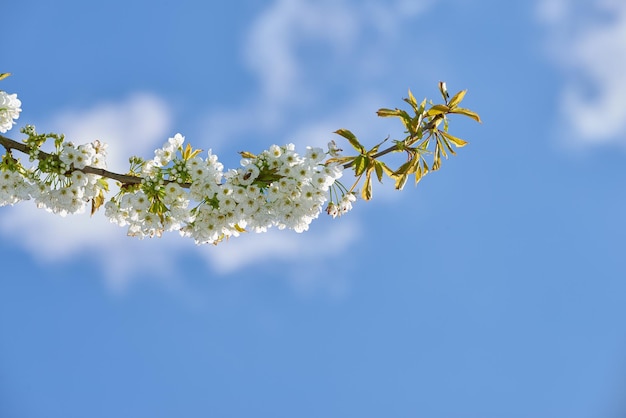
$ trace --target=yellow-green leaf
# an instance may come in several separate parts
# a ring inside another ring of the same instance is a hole
[[[340,129],[334,132],[335,133],[347,139],[352,146],[358,151],[363,154],[366,151],[363,145],[361,145],[354,134],[350,131],[346,129]]]
[[[447,159],[448,157],[446,150],[445,141],[440,138],[442,137],[438,136],[436,137],[438,147],[442,155]],[[454,151],[451,152],[454,153]]]
[[[464,147],[468,142],[463,140],[448,133],[444,131],[441,131],[441,133],[447,140],[451,142],[457,147]]]
[[[396,117],[400,116],[400,112],[402,112],[398,109],[392,109],[382,108],[377,111],[377,115],[380,117]]]
[[[1,80],[10,76],[12,74],[10,73],[0,73],[0,80]]]
[[[417,106],[417,103],[415,98],[410,89],[409,88],[408,93],[409,99],[412,104],[412,105]]]
[[[248,159],[252,159],[256,158],[256,155],[246,151],[242,151],[238,153],[244,158]]]
[[[445,82],[440,81],[439,84],[439,89],[441,93],[443,98],[447,101],[447,100],[449,97],[449,96]]]
[[[413,109],[417,114],[418,110],[418,107],[417,102],[410,89],[408,91],[408,95],[409,97],[404,99],[404,101],[408,103]]]
[[[481,123],[481,120],[478,114],[474,112],[469,110],[470,109],[460,108],[456,107],[450,111],[450,113],[461,114],[469,117],[480,123]]]
[[[435,148],[435,150],[433,160],[432,167],[431,167],[433,171],[437,171],[440,168],[441,164],[441,150],[439,141],[437,141]]]
[[[382,167],[380,162],[375,160],[374,161],[374,166],[378,181],[382,183],[383,173],[383,167]]]
[[[391,178],[395,178],[396,176],[394,172],[383,162],[381,161],[377,161],[377,163],[382,169],[387,176]]]
[[[103,194],[102,190],[99,190],[97,195],[91,200],[91,216],[93,216],[96,212],[103,204],[105,200],[104,194]]]
[[[188,142],[182,154],[183,160],[187,161],[201,153],[200,149],[193,150],[193,149],[189,143]]]
[[[394,176],[411,174],[415,168],[415,159],[410,159],[410,160],[401,165],[393,174]]]
[[[367,167],[367,162],[365,157],[361,155],[360,155],[355,158],[354,168],[355,166],[355,175],[358,176],[362,174],[365,170]]]
[[[362,187],[361,194],[362,198],[366,201],[371,200],[372,196],[372,191],[371,174],[372,170],[370,169],[369,169],[366,175],[366,177],[363,188]]]
[[[399,176],[398,176],[396,180],[395,187],[396,190],[402,190],[407,181],[408,177],[408,174],[403,174]]]
[[[463,99],[467,91],[468,90],[462,90],[455,94],[450,100],[448,104],[450,108],[453,108],[457,106]]]
[[[415,185],[417,185],[419,183],[423,176],[427,174],[427,169],[423,170],[422,169],[421,165],[415,173]]]
[[[450,112],[450,108],[448,106],[444,105],[434,105],[426,112],[426,116],[429,117],[435,116],[441,114],[445,114],[449,112]]]
[[[338,164],[345,164],[353,161],[357,157],[351,156],[347,156],[345,157],[334,157],[329,159],[324,163],[327,165],[335,163]]]

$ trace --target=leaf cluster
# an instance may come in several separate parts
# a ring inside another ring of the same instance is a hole
[[[445,83],[439,82],[439,87],[444,103],[435,104],[424,99],[419,104],[409,89],[408,98],[402,99],[410,106],[410,110],[382,108],[377,111],[378,117],[397,117],[403,125],[405,137],[400,140],[393,140],[393,145],[381,151],[380,146],[386,142],[387,138],[368,150],[357,138],[354,133],[346,129],[339,129],[335,133],[346,139],[358,153],[357,155],[331,158],[328,162],[343,164],[345,168],[353,168],[357,179],[351,189],[352,191],[364,176],[364,182],[360,196],[365,200],[372,199],[372,173],[380,183],[385,175],[393,179],[397,190],[402,190],[409,177],[413,174],[416,185],[428,172],[438,170],[441,166],[442,157],[447,159],[449,154],[456,155],[455,149],[467,145],[466,141],[453,135],[448,132],[448,115],[457,114],[468,117],[480,123],[480,118],[477,113],[459,106],[466,94],[467,90],[460,91],[450,98]],[[379,159],[384,155],[399,152],[406,153],[407,160],[397,168],[393,169]]]

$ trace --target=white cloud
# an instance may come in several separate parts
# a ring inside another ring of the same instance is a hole
[[[212,111],[202,119],[207,120],[205,130],[212,133],[223,142],[230,142],[232,138],[248,134],[275,133],[289,123],[290,109],[305,105],[313,108],[323,80],[318,76],[320,72],[327,72],[352,70],[353,84],[358,85],[363,96],[378,95],[377,87],[381,83],[372,83],[367,77],[372,75],[388,74],[393,64],[384,60],[390,42],[406,21],[426,11],[435,0],[358,1],[340,0],[275,0],[251,25],[243,51],[244,62],[259,79],[259,91],[246,97],[241,107],[228,110]],[[304,57],[301,51],[310,44],[323,46],[325,61],[320,63]],[[337,103],[334,111],[341,112],[346,103]],[[365,36],[366,32],[375,31],[376,36]],[[365,114],[368,118],[374,109],[369,109]],[[326,70],[315,71],[310,68]]]
[[[219,273],[228,273],[255,263],[287,262],[297,256],[301,264],[309,266],[308,271],[321,271],[318,265],[319,259],[342,253],[358,235],[353,224],[339,221],[336,227],[298,235],[290,231],[272,231],[266,234],[246,234],[220,246],[194,246],[173,232],[160,239],[139,240],[127,237],[124,229],[112,224],[100,213],[92,217],[86,214],[61,217],[36,208],[32,202],[24,202],[14,207],[4,207],[0,223],[0,233],[32,254],[38,262],[50,264],[82,259],[90,268],[84,272],[87,277],[94,268],[104,274],[111,289],[117,291],[125,291],[131,279],[167,279],[175,274],[176,264],[182,255],[191,251],[207,261],[208,266]],[[170,133],[170,110],[163,100],[151,95],[142,94],[132,96],[125,100],[97,105],[87,110],[66,110],[41,125],[52,131],[65,132],[69,139],[82,143],[97,138],[109,144],[109,151],[116,152],[116,171],[125,171],[127,156],[134,154],[151,156],[154,148],[160,146]],[[305,276],[292,276],[293,281],[296,285]],[[328,286],[337,286],[335,281]]]
[[[271,229],[267,233],[259,234],[251,233],[237,238],[236,251],[231,251],[229,243],[213,248],[209,251],[203,252],[211,267],[219,272],[228,273],[243,267],[258,263],[262,263],[264,260],[285,262],[297,258],[300,264],[306,265],[319,263],[319,257],[326,257],[341,253],[351,244],[355,241],[359,234],[358,227],[347,217],[325,225],[323,229],[313,227],[314,230],[299,234],[292,231],[281,231],[277,229]]]
[[[300,54],[300,48],[308,42],[321,42],[331,47],[335,62],[323,63],[331,67],[350,54],[357,60],[369,61],[369,57],[384,53],[385,39],[393,36],[400,22],[422,12],[430,2],[409,0],[356,2],[344,1],[277,0],[253,22],[243,52],[246,62],[259,78],[259,89],[243,100],[239,108],[207,114],[211,132],[226,141],[243,134],[268,133],[281,136],[292,135],[300,145],[324,145],[332,136],[331,132],[339,127],[358,126],[361,132],[367,133],[368,141],[382,139],[386,134],[373,114],[383,96],[374,83],[359,83],[359,95],[336,105],[331,115],[322,119],[313,119],[301,128],[290,123],[289,110],[317,89],[315,76],[304,83],[303,75],[311,63]],[[105,274],[112,289],[124,290],[130,279],[143,277],[162,278],[172,275],[181,256],[193,252],[206,260],[210,269],[226,274],[258,262],[270,267],[272,263],[294,266],[286,272],[298,287],[306,289],[323,282],[320,277],[333,277],[327,285],[335,291],[342,288],[342,283],[333,272],[325,272],[324,260],[342,256],[359,236],[358,207],[344,218],[320,227],[314,224],[309,232],[302,234],[273,230],[266,234],[245,234],[217,247],[193,245],[174,234],[158,239],[140,241],[126,237],[123,229],[109,223],[102,214],[69,216],[61,218],[33,208],[32,203],[26,202],[15,208],[4,208],[0,223],[0,233],[32,253],[39,262],[50,263],[82,258]],[[172,110],[165,101],[151,94],[138,93],[120,101],[97,104],[87,110],[65,110],[47,121],[45,131],[63,131],[72,142],[81,143],[99,139],[109,144],[109,169],[123,173],[128,167],[127,159],[131,155],[151,157],[154,149],[175,133],[170,131],[173,121]],[[363,30],[373,30],[380,34],[377,44],[371,45],[361,38]]]
[[[538,18],[549,28],[549,51],[563,72],[565,79],[565,84],[560,96],[560,107],[563,136],[569,144],[588,145],[612,143],[626,144],[626,2],[619,0],[608,0],[593,2],[580,2],[560,0],[545,0],[539,3]]]
[[[128,279],[139,274],[164,274],[168,267],[159,262],[167,259],[166,255],[169,245],[154,246],[149,250],[146,242],[136,242],[125,236],[125,231],[112,224],[100,213],[91,218],[87,214],[62,217],[35,208],[33,202],[23,202],[17,206],[2,208],[3,215],[0,219],[0,232],[15,243],[33,254],[34,258],[45,263],[68,261],[83,256],[104,272],[112,288],[119,290],[124,288]],[[36,124],[48,131],[63,132],[69,140],[79,144],[99,139],[109,145],[108,167],[114,171],[125,172],[128,168],[128,156],[133,155],[151,155],[152,150],[167,140],[171,123],[171,111],[163,100],[151,94],[137,93],[119,102],[111,102],[98,104],[87,110],[65,110],[45,122]]]
[[[172,111],[164,100],[152,94],[146,93],[136,93],[121,101],[100,103],[87,110],[80,110],[70,109],[62,111],[45,124],[52,129],[65,134],[66,138],[76,143],[84,143],[98,139],[109,144],[107,161],[109,169],[113,171],[128,171],[128,156],[135,155],[151,158],[153,150],[176,133],[169,131],[173,121]]]

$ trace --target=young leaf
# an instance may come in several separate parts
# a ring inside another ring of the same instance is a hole
[[[394,171],[389,168],[384,162],[376,160],[377,167],[380,167],[385,174],[389,177],[393,179],[397,178],[397,176],[394,172]],[[379,181],[381,181],[382,183],[382,181],[379,177]]]
[[[381,166],[379,161],[374,160],[374,166],[377,177],[379,182],[382,183],[383,171],[383,167]]]
[[[443,99],[447,102],[449,95],[447,89],[446,84],[447,83],[439,81],[439,89],[442,95]]]
[[[256,155],[246,151],[242,151],[238,153],[244,158],[248,159],[252,159],[256,158]]]
[[[469,110],[470,109],[460,108],[456,107],[450,111],[450,113],[461,114],[469,117],[480,123],[482,123],[482,122],[478,114],[474,112]]]
[[[358,176],[362,174],[365,170],[367,167],[367,163],[366,159],[367,158],[362,155],[360,155],[355,158],[354,168],[355,166],[355,175]]]
[[[382,108],[377,111],[377,116],[382,117],[396,117],[400,116],[400,110],[398,109],[392,109]]]
[[[396,180],[395,187],[396,190],[402,190],[407,181],[408,177],[408,174],[403,174],[399,176],[398,176]]]
[[[421,165],[415,173],[415,185],[417,185],[425,174],[427,173],[427,170],[422,170],[422,169]]]
[[[333,164],[334,163],[343,165],[351,162],[353,161],[358,157],[351,156],[348,156],[344,157],[335,157],[328,159],[325,163],[325,165]]]
[[[363,145],[361,145],[354,134],[350,131],[346,129],[340,129],[334,132],[335,133],[347,139],[353,147],[354,148],[362,154],[366,152],[366,150]]]
[[[451,135],[444,131],[439,132],[449,141],[453,143],[456,147],[464,147],[468,142],[456,137]]]
[[[10,76],[12,74],[10,73],[0,73],[0,80],[1,80]]]
[[[99,190],[97,194],[91,201],[91,216],[93,216],[100,207],[104,204],[105,198],[104,194],[102,190]]]
[[[400,166],[393,174],[393,176],[406,175],[408,175],[412,173],[415,168],[415,160],[416,159],[412,158]]]
[[[414,112],[418,113],[418,106],[415,98],[412,93],[410,89],[409,88],[408,93],[409,97],[404,99],[404,101],[411,105],[412,109],[413,107]]]
[[[457,106],[463,99],[467,91],[468,90],[464,90],[460,91],[451,98],[448,104],[450,108],[453,108]]]
[[[437,139],[433,160],[432,167],[431,167],[433,171],[437,171],[440,168],[441,164],[441,152],[440,143]]]
[[[371,200],[372,196],[372,187],[371,178],[372,168],[370,167],[366,173],[366,177],[363,188],[362,187],[361,194],[362,198],[366,201]]]
[[[193,149],[189,143],[188,142],[182,154],[183,160],[187,161],[193,158],[202,152],[200,149],[193,150]]]
[[[448,106],[444,105],[434,105],[426,112],[426,116],[429,117],[435,116],[440,114],[444,114],[450,112],[450,110]]]

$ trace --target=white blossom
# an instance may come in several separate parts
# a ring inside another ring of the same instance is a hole
[[[18,99],[16,94],[8,94],[4,91],[0,91],[0,133],[4,133],[11,129],[15,122],[14,120],[19,118],[19,114],[21,111],[21,101]]]

